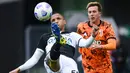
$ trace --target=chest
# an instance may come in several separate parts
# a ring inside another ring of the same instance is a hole
[[[56,41],[55,37],[51,37],[47,40],[47,44],[45,49],[47,53],[49,52]],[[62,34],[62,35],[65,39],[67,41],[66,44],[67,44],[74,47],[73,43],[74,45],[74,41],[70,34]]]
[[[101,26],[100,25],[97,36],[95,37],[95,41],[102,41],[99,43],[103,42],[101,43],[106,43],[106,32],[105,27]],[[84,27],[84,33],[82,33],[82,36],[87,39],[88,38],[90,37],[92,32],[92,28],[90,27]]]

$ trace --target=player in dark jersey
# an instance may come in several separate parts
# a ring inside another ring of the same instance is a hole
[[[93,41],[95,36],[96,36],[96,30],[95,30],[96,28],[93,29],[91,36],[87,39],[83,39],[83,37],[75,32],[71,32],[69,33],[64,30],[66,22],[64,18],[61,14],[57,13],[56,13],[52,15],[51,19],[50,19],[52,23],[51,26],[52,31],[51,33],[43,34],[41,37],[37,47],[36,50],[31,58],[22,65],[17,68],[9,73],[20,73],[18,72],[23,71],[32,67],[36,64],[43,54],[44,53],[46,53],[46,56],[44,62],[45,67],[48,73],[78,73],[78,70],[77,65],[73,58],[75,52],[76,46],[83,47],[87,47],[92,44]]]

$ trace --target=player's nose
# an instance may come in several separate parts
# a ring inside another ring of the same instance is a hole
[[[58,20],[54,20],[56,21],[54,22],[58,24]]]

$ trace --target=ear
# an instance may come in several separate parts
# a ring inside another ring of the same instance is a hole
[[[102,12],[99,12],[100,15],[99,15],[101,18]]]
[[[64,18],[64,23],[67,24],[66,20]]]

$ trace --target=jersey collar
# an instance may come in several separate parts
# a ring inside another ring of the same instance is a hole
[[[98,27],[101,25],[102,21],[100,19],[100,24],[99,22]],[[90,21],[88,21],[88,22],[89,27],[93,27],[90,25]]]
[[[71,32],[65,31],[60,33],[63,34],[69,33]]]

